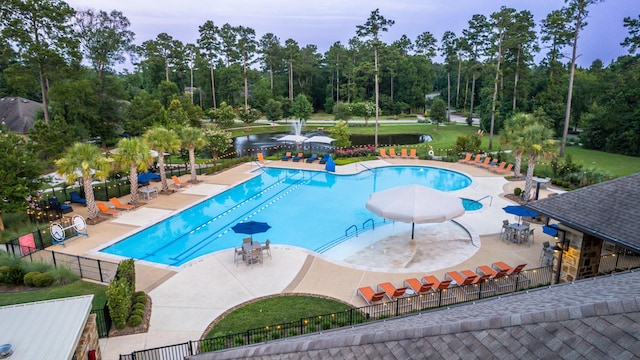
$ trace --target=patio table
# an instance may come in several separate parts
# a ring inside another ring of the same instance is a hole
[[[529,226],[516,223],[511,223],[513,224],[509,224],[509,228],[513,230],[512,232],[513,236],[509,239],[513,242],[521,243],[520,242],[521,235],[523,231],[527,231],[529,230]]]

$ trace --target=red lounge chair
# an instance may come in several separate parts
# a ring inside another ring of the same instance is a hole
[[[396,288],[394,285],[389,282],[385,282],[378,285],[378,290],[380,290],[384,291],[387,297],[392,301],[396,300],[399,296],[400,297],[404,296],[407,289],[407,287]]]
[[[382,302],[384,295],[385,297],[385,293],[384,291],[380,292],[377,292],[373,290],[374,289],[369,286],[365,286],[367,287],[362,287],[357,290],[357,293],[364,299],[367,304],[371,305]]]
[[[428,292],[432,290],[433,288],[433,283],[426,282],[422,282],[416,278],[410,278],[404,280],[404,285],[408,287],[412,290],[417,294],[423,294]]]

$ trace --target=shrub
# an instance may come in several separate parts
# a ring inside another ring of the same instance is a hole
[[[144,309],[134,309],[131,313],[131,315],[137,315],[143,317],[144,317],[145,313]]]
[[[132,308],[134,311],[137,310],[143,310],[144,312],[146,305],[141,303],[135,302]]]
[[[75,282],[81,278],[69,268],[61,266],[46,272],[53,276],[55,286],[59,286],[68,285]]]
[[[5,282],[10,285],[22,285],[24,280],[25,271],[24,270],[21,266],[17,265],[12,265],[14,266],[10,266],[6,274],[6,277]]]
[[[33,272],[28,272],[28,273],[24,275],[23,281],[26,286],[34,286],[33,278],[37,275],[41,274],[40,273],[40,272],[31,271]]]
[[[127,324],[131,327],[135,327],[141,324],[142,322],[142,317],[134,314],[129,317]]]
[[[47,287],[53,284],[54,280],[54,279],[52,275],[48,273],[41,273],[33,277],[33,283],[35,287]]]
[[[6,265],[0,265],[0,274],[5,275],[6,275],[10,267]]]
[[[521,188],[517,187],[514,190],[514,195],[516,196],[520,196],[522,194],[523,190]]]
[[[3,283],[4,275],[1,271],[0,274],[0,283]]]
[[[30,272],[35,272],[42,273],[47,272],[55,268],[54,267],[54,266],[48,263],[45,263],[41,261],[37,261],[35,262],[27,262],[23,265],[25,269],[25,271]]]
[[[147,298],[145,294],[143,292],[142,294],[136,295],[134,299],[135,304],[136,303],[145,304],[147,303]]]
[[[125,278],[130,286],[132,287],[131,291],[132,295],[135,291],[135,270],[134,259],[129,259],[121,261],[118,265],[117,274],[118,277]]]
[[[130,292],[130,286],[125,278],[116,278],[111,281],[106,291],[107,299],[107,305],[109,309],[109,313],[113,321],[114,326],[118,329],[122,329],[126,326],[126,322],[129,317],[129,311],[131,308],[132,292]]]

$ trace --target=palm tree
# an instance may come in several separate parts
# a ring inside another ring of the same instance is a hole
[[[511,145],[513,149],[513,154],[515,158],[514,170],[515,176],[520,176],[522,157],[524,151],[520,142],[521,138],[520,134],[524,128],[537,122],[533,114],[517,113],[505,120],[503,130],[501,131],[500,142],[505,145]]]
[[[197,183],[197,176],[195,164],[195,148],[202,148],[206,144],[205,140],[204,133],[201,129],[192,127],[183,127],[180,132],[180,138],[182,143],[182,147],[188,149],[190,165],[191,179],[191,183]]]
[[[158,152],[158,165],[160,172],[162,188],[162,192],[168,192],[169,190],[166,178],[164,163],[164,152],[177,152],[180,148],[180,139],[176,133],[161,126],[158,126],[148,130],[143,136],[143,139],[147,142],[152,149]]]
[[[93,219],[98,216],[98,211],[93,190],[92,183],[94,175],[103,178],[111,168],[111,162],[102,153],[100,148],[94,144],[76,143],[66,150],[62,158],[56,161],[57,171],[60,174],[67,177],[77,176],[78,170],[81,174],[87,205],[88,212],[87,219]]]
[[[152,160],[149,146],[142,138],[124,138],[118,142],[118,150],[113,156],[113,157],[117,165],[124,167],[129,167],[129,181],[131,185],[130,189],[131,197],[130,202],[133,206],[138,205],[139,200],[138,185],[138,171],[146,171]]]
[[[530,198],[530,194],[533,183],[533,179],[534,169],[537,161],[540,157],[545,158],[549,158],[555,155],[557,149],[553,139],[553,130],[546,128],[543,124],[535,123],[524,128],[521,133],[521,143],[524,154],[528,155],[528,166],[525,184],[524,195],[525,203]]]

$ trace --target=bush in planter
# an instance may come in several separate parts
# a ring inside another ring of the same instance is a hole
[[[134,314],[130,316],[127,323],[130,327],[135,327],[141,324],[142,322],[142,317],[138,315]]]
[[[24,282],[25,271],[24,270],[21,266],[13,265],[15,266],[10,266],[6,274],[5,281],[7,284],[12,285],[22,285]]]
[[[521,195],[523,191],[521,188],[517,187],[514,190],[514,195],[517,196],[521,196]]]
[[[24,275],[23,281],[26,286],[34,286],[33,278],[37,275],[41,274],[39,273],[41,272],[31,271],[33,272],[28,272],[28,273]]]

